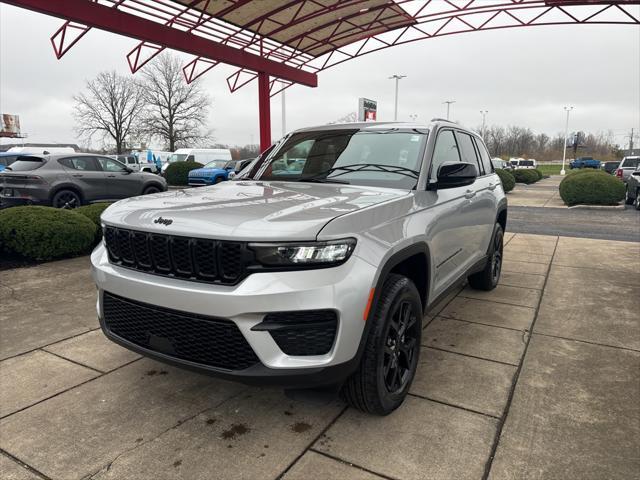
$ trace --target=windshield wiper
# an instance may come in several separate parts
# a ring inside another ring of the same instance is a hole
[[[318,177],[314,176],[303,178],[298,179],[297,181],[301,182],[320,183],[331,183],[346,184],[350,184],[350,182],[346,180],[329,178],[323,177]]]
[[[308,181],[323,180],[332,181],[337,176],[360,171],[374,172],[379,171],[390,173],[395,173],[413,178],[418,179],[419,175],[419,171],[413,170],[405,167],[392,165],[365,163],[356,164],[334,167],[312,176],[299,180],[302,181]],[[343,171],[331,177],[327,176],[336,171]]]

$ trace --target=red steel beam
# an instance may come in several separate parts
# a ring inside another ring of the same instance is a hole
[[[271,145],[271,132],[270,109],[270,94],[269,75],[261,71],[258,75],[259,110],[260,134],[260,151],[263,152]]]
[[[305,71],[261,57],[257,55],[205,39],[201,37],[133,15],[87,0],[0,0],[5,3],[80,23],[92,27],[129,37],[165,46],[165,47],[254,71],[263,72],[268,76],[273,76],[311,87],[317,87],[317,78],[316,74]]]

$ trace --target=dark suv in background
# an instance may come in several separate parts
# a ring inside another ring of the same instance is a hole
[[[81,205],[94,202],[116,200],[141,195],[166,191],[167,185],[164,179],[151,173],[135,172],[117,160],[104,156],[89,154],[64,154],[45,156],[20,156],[0,174],[0,207],[30,204],[50,205],[57,208],[75,208]]]

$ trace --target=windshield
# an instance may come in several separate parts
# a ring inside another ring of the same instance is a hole
[[[215,169],[224,169],[226,166],[228,162],[227,160],[215,160],[206,164],[204,168]]]
[[[36,157],[27,157],[23,156],[18,158],[19,159],[12,163],[7,167],[5,168],[9,171],[29,171],[34,170],[41,167],[45,163],[44,159]]]
[[[305,181],[314,181],[330,183],[343,183],[404,189],[411,189],[415,187],[422,162],[423,149],[427,136],[427,131],[414,129],[360,130],[343,130],[302,132],[292,135],[279,150],[257,173],[254,178],[262,180]]]
[[[519,166],[533,166],[534,164],[534,162],[530,160],[522,160],[520,161],[519,162]]]
[[[177,154],[173,153],[175,154],[171,154],[168,159],[168,163],[173,163],[183,161],[185,161],[187,157],[187,154]]]

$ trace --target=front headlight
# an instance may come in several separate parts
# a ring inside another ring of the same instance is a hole
[[[262,265],[273,267],[282,267],[336,265],[344,262],[349,258],[355,247],[356,240],[352,238],[323,242],[279,243],[275,244],[253,243],[248,246],[255,252],[256,258]]]

